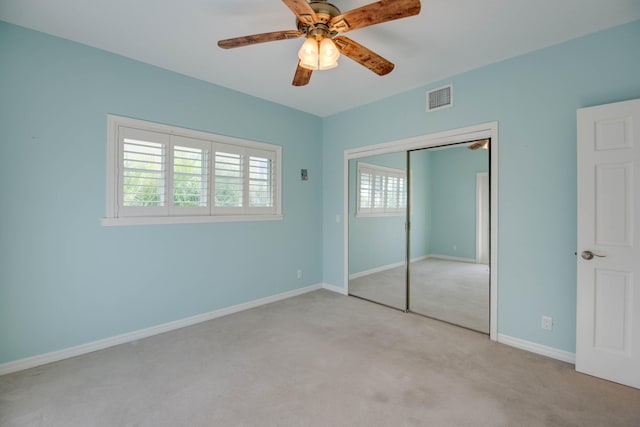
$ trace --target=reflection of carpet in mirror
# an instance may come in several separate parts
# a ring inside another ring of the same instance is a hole
[[[411,278],[410,311],[422,314],[482,332],[489,333],[489,269],[487,265],[431,258],[411,263]],[[349,293],[354,295],[399,308],[405,308],[405,270],[403,266],[353,279],[349,281]]]

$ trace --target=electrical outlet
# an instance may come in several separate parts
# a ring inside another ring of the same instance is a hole
[[[457,245],[453,245],[453,251],[457,251]]]
[[[541,324],[541,328],[545,330],[551,331],[553,328],[553,318],[551,317],[546,316],[542,316]]]
[[[298,279],[302,279],[303,275],[303,271],[302,270],[298,270],[297,273],[297,277]]]

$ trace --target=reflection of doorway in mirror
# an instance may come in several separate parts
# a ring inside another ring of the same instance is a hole
[[[490,225],[489,208],[490,201],[489,192],[489,175],[485,172],[481,172],[476,175],[476,259],[476,263],[485,264],[489,264],[490,245],[489,247],[490,236],[489,223]]]

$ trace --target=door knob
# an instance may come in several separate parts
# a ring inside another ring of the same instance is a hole
[[[594,254],[592,251],[586,250],[581,253],[581,257],[586,260],[591,260],[595,257],[606,257],[606,255],[602,255]]]

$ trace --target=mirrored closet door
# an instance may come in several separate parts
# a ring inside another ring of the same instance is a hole
[[[490,268],[489,249],[490,200],[489,189],[490,140],[484,140],[359,158],[349,160],[348,253],[349,294],[402,310],[413,312],[485,333],[489,333]]]
[[[407,171],[406,152],[393,153],[349,160],[349,207],[348,212],[349,246],[348,262],[349,294],[355,296],[402,310],[407,309],[407,272],[406,268],[407,250],[406,239]]]
[[[410,311],[489,334],[489,173],[489,152],[487,144],[470,143],[418,150],[409,152],[409,161],[411,173],[410,225],[409,307]]]

